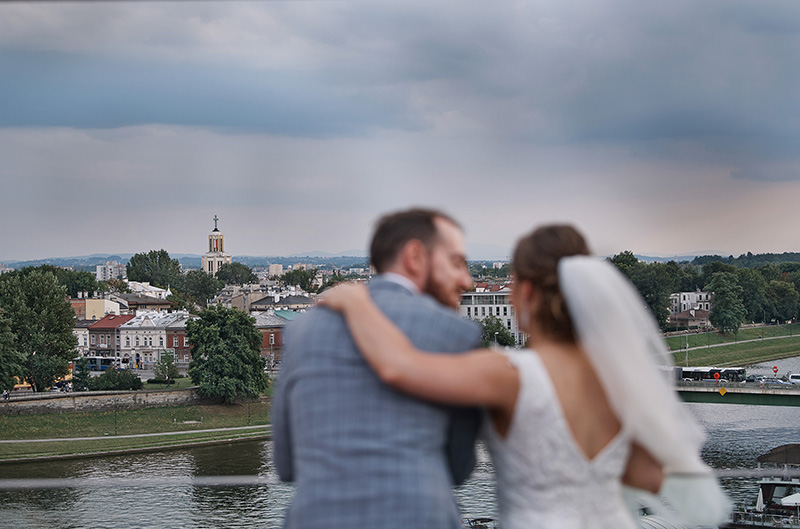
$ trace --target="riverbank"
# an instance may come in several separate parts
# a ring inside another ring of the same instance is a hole
[[[122,453],[162,450],[196,445],[226,443],[267,438],[269,434],[269,401],[265,399],[231,405],[195,405],[150,409],[9,416],[0,416],[0,463],[99,456]]]

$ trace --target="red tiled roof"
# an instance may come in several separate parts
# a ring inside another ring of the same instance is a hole
[[[124,315],[108,315],[99,320],[95,323],[89,326],[89,330],[108,329],[115,329],[135,317],[135,315],[129,314]]]

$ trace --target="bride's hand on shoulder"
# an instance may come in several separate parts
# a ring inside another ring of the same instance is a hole
[[[345,312],[349,309],[370,300],[368,288],[364,283],[342,283],[324,292],[320,297],[319,304],[333,310],[340,312]]]

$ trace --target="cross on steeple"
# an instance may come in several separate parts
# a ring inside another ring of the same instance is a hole
[[[218,218],[215,213],[215,215],[212,220],[214,220],[215,226],[215,230],[217,230],[217,223],[219,219]]]

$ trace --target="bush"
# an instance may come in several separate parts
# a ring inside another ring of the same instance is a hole
[[[171,379],[166,379],[152,378],[147,380],[147,384],[175,384],[176,382],[175,380]]]
[[[140,390],[144,387],[140,378],[130,370],[124,369],[109,368],[99,376],[91,379],[90,390]]]

